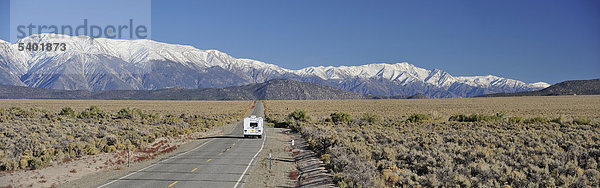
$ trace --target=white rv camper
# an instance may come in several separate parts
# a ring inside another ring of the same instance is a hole
[[[257,117],[253,115],[252,116],[245,118],[244,119],[244,131],[243,129],[244,137],[258,136],[256,137],[261,138],[264,131],[263,128],[263,118],[261,117]]]

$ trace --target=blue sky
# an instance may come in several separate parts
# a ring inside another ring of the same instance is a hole
[[[79,35],[86,35],[97,38],[137,39],[141,38],[150,39],[146,37],[152,33],[147,27],[151,27],[151,0],[102,0],[102,4],[94,0],[54,0],[50,1],[46,0],[12,0],[10,3],[10,41],[14,43],[20,39],[32,34],[45,33],[58,33],[76,36]],[[134,28],[141,26],[147,28],[139,30],[144,32],[135,33],[128,29],[130,26]],[[62,29],[62,26],[70,26],[70,29]],[[123,27],[119,31],[119,26],[127,26],[127,30]],[[54,25],[56,29],[48,29]],[[58,10],[50,12],[46,10]],[[37,27],[29,28],[30,25]],[[109,25],[113,27],[105,28]],[[109,29],[111,34],[107,34]],[[81,29],[77,29],[80,25]]]
[[[321,1],[254,0],[250,1],[192,1],[174,0],[166,1],[153,0],[152,5],[152,39],[163,42],[193,45],[200,49],[217,49],[235,57],[255,59],[292,69],[322,65],[328,66],[357,65],[378,62],[391,63],[405,61],[420,67],[431,69],[435,68],[444,70],[456,76],[465,75],[485,75],[489,74],[531,82],[544,81],[552,84],[566,80],[600,78],[600,0],[563,0],[549,1],[545,0],[461,1],[349,1],[345,0]],[[9,40],[8,0],[0,0],[0,39]]]

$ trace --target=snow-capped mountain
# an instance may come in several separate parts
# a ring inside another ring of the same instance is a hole
[[[123,40],[47,34],[29,36],[13,44],[0,40],[0,84],[20,85],[41,88],[100,91],[98,90],[155,89],[180,86],[191,88],[222,87],[264,82],[276,78],[282,78],[317,83],[366,94],[390,96],[395,95],[412,95],[420,92],[431,97],[467,97],[484,94],[502,92],[516,92],[542,89],[549,86],[546,82],[526,83],[521,81],[489,75],[485,76],[455,77],[439,69],[429,70],[404,62],[393,64],[380,63],[357,66],[323,67],[325,66],[309,67],[297,70],[286,69],[275,65],[249,59],[238,59],[217,50],[202,50],[186,45],[169,44],[148,40]],[[66,51],[18,51],[18,43],[66,43]]]

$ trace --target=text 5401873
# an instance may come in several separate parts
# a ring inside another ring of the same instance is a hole
[[[18,50],[21,51],[60,51],[66,51],[67,47],[66,48],[66,43],[18,43]]]

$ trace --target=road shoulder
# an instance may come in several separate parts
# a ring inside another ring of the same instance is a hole
[[[243,185],[243,187],[295,187],[296,181],[290,178],[289,174],[293,168],[294,159],[292,157],[291,147],[290,145],[291,137],[289,134],[289,129],[279,128],[275,128],[268,126],[266,126],[268,137],[265,146],[260,154],[257,156],[257,160],[250,172]],[[271,169],[269,169],[269,152],[271,155]]]

